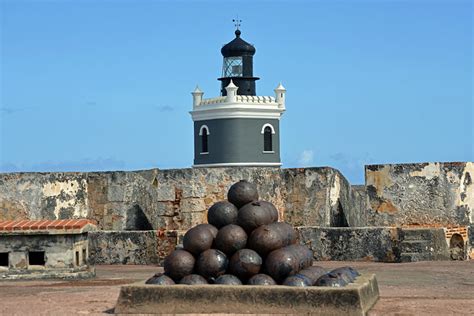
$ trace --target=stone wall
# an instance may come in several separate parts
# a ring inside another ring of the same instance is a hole
[[[195,225],[206,221],[207,209],[215,202],[226,198],[226,192],[231,185],[241,179],[246,179],[257,184],[261,198],[273,202],[280,211],[280,218],[298,226],[308,225],[327,226],[335,226],[346,223],[351,226],[360,225],[366,211],[357,194],[352,191],[350,185],[340,172],[330,167],[300,169],[260,168],[204,168],[161,170],[155,169],[143,171],[123,172],[59,173],[24,173],[0,174],[0,219],[44,219],[89,218],[97,221],[99,229],[118,231],[140,229],[169,230],[186,230]],[[136,223],[138,218],[148,222]]]
[[[300,243],[307,245],[313,251],[315,259],[319,261],[333,260],[338,261],[368,261],[391,262],[399,262],[400,258],[399,251],[399,229],[391,227],[370,227],[348,228],[308,227],[299,227]]]
[[[89,232],[89,260],[91,264],[162,264],[164,258],[175,249],[177,242],[177,233],[172,231],[168,232],[152,231],[102,231],[98,232]]]
[[[203,168],[160,170],[156,169],[142,171],[124,172],[58,173],[22,173],[0,174],[0,219],[42,219],[87,218],[94,219],[101,230],[186,230],[195,225],[206,221],[207,209],[215,202],[226,198],[226,192],[230,185],[243,178],[258,184],[261,198],[273,202],[280,211],[280,218],[296,226],[344,227],[393,226],[445,227],[456,225],[468,225],[474,222],[474,163],[461,163],[433,163],[366,166],[366,186],[351,186],[340,172],[329,167],[297,169],[263,168]]]
[[[455,225],[468,225],[474,222],[474,162],[454,162],[452,163],[427,163],[383,165],[369,165],[365,169],[368,211],[367,224],[371,226],[408,226],[443,227]]]

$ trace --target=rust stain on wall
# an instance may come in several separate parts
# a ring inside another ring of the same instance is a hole
[[[383,201],[376,207],[376,211],[378,212],[395,213],[399,210],[389,201]]]
[[[377,170],[376,171],[367,169],[366,174],[366,186],[371,185],[376,188],[376,192],[378,196],[383,196],[384,190],[386,187],[390,187],[393,183],[390,173],[390,166],[383,166],[383,167]]]

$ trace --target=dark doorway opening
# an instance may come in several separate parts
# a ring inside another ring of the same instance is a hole
[[[337,209],[335,213],[333,215],[331,219],[331,227],[349,227],[345,213],[340,202],[338,202]]]
[[[9,267],[9,253],[7,252],[0,252],[0,266],[3,267]]]
[[[136,230],[140,231],[147,230],[153,230],[153,228],[147,217],[139,205],[134,205],[133,207],[128,210],[127,209],[126,217],[126,221],[125,230],[131,231]]]
[[[37,265],[44,266],[45,264],[45,252],[43,251],[30,251],[28,255],[29,265]]]
[[[450,250],[450,256],[452,260],[464,260],[465,258],[464,244],[464,240],[462,236],[459,234],[453,234],[450,240],[450,247],[449,252]]]

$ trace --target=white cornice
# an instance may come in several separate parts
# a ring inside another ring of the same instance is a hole
[[[275,119],[279,120],[285,109],[280,107],[276,103],[275,106],[269,104],[267,105],[256,105],[236,103],[232,103],[230,104],[226,104],[207,106],[202,107],[189,112],[191,114],[193,121],[199,121],[212,119],[235,118],[252,118]]]

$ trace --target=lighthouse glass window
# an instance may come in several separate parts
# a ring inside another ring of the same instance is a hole
[[[242,57],[225,57],[224,60],[223,73],[223,77],[239,77],[243,76],[242,71]]]

